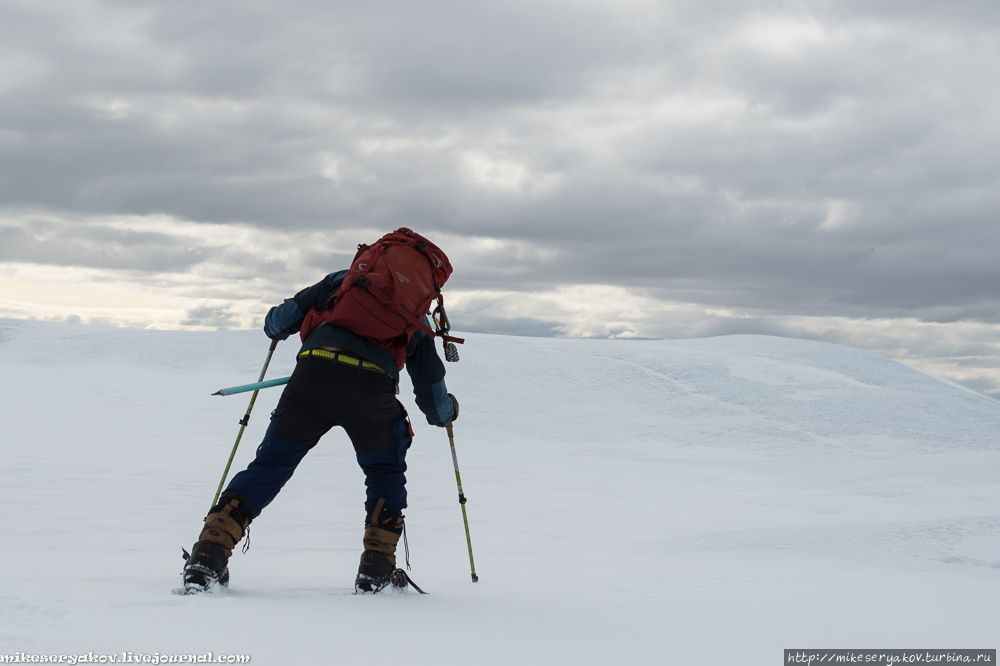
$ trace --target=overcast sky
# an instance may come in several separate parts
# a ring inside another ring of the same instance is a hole
[[[449,253],[457,271],[445,290],[457,329],[517,334],[673,338],[747,332],[807,337],[870,349],[1000,396],[1000,224],[1000,5],[995,0],[810,2],[601,1],[345,2],[7,0],[0,9],[0,316],[189,329],[257,326],[268,307],[348,262],[356,246],[402,224],[429,236]]]

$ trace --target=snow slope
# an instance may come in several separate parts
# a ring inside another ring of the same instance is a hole
[[[997,648],[1000,587],[1000,404],[870,353],[832,345],[758,335],[682,341],[561,340],[469,335],[459,364],[449,365],[449,388],[463,401],[456,437],[480,582],[472,585],[446,435],[423,422],[403,386],[417,435],[409,459],[411,576],[432,594],[360,597],[351,594],[361,544],[363,483],[345,435],[334,431],[311,453],[280,496],[253,525],[250,551],[233,557],[231,590],[201,597],[176,597],[182,549],[194,541],[231,447],[249,396],[210,397],[215,389],[256,380],[268,343],[260,332],[185,333],[114,329],[0,319],[0,405],[4,436],[0,472],[0,653],[181,653],[250,654],[256,664],[328,663],[497,664],[727,663],[778,664],[783,648]],[[263,392],[234,466],[240,470],[251,458],[281,389]],[[293,340],[280,345],[268,378],[289,374],[296,346]]]

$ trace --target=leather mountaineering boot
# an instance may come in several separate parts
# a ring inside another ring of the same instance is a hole
[[[397,568],[395,554],[396,546],[404,530],[404,517],[401,511],[384,509],[384,499],[379,498],[376,505],[366,505],[367,516],[363,544],[365,549],[362,555],[355,584],[356,594],[375,594],[388,586],[400,590],[405,589],[410,581],[405,572]]]
[[[228,560],[237,543],[242,539],[252,519],[237,499],[225,500],[211,509],[205,520],[204,526],[190,554],[185,551],[186,564],[182,573],[185,593],[195,593],[205,591],[218,584],[226,587],[229,581]]]

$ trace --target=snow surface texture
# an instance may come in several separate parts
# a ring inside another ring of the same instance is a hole
[[[193,598],[170,594],[180,584],[181,548],[192,546],[221,474],[249,396],[211,397],[215,389],[255,381],[269,344],[260,332],[157,332],[0,319],[3,433],[0,595],[0,652],[250,654],[255,664],[542,664],[692,663],[779,664],[783,647],[990,648],[997,646],[1000,587],[1000,404],[870,353],[826,344],[754,335],[683,341],[562,340],[469,335],[459,364],[449,364],[449,386],[463,404],[455,432],[480,583],[471,580],[446,434],[420,419],[404,380],[401,397],[413,416],[416,439],[409,455],[408,531],[414,580],[431,595],[352,596],[363,526],[363,480],[345,434],[335,430],[314,449],[278,498],[253,525],[250,551],[233,557],[231,590]],[[251,460],[281,389],[263,391],[233,467],[236,472]],[[297,346],[293,340],[279,345],[268,378],[289,374]]]

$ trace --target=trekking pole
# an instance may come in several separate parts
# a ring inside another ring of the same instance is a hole
[[[248,407],[244,416],[239,422],[241,427],[240,428],[230,456],[211,505],[213,508],[217,502],[220,495],[244,431],[248,424],[249,420],[259,389],[253,391]],[[279,341],[277,340],[272,340],[265,362],[259,376],[258,383],[262,382],[273,354]]]
[[[446,427],[449,438],[451,453],[453,461],[457,484],[459,497],[459,502],[461,506],[467,540],[470,563],[472,582],[478,582],[478,576],[475,571],[472,546],[465,504],[467,500],[464,494],[462,487],[453,434],[453,427],[450,422]]]

